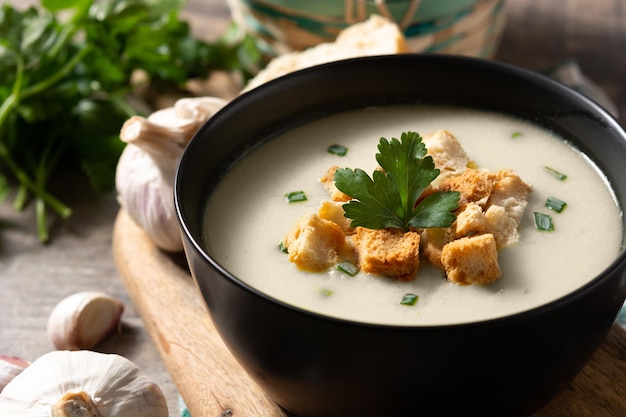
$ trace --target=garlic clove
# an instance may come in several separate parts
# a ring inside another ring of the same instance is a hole
[[[117,167],[115,180],[119,203],[133,221],[145,231],[155,245],[161,249],[172,252],[179,252],[183,250],[182,238],[174,204],[174,184],[176,169],[186,145],[201,126],[227,104],[226,100],[216,97],[194,97],[180,99],[171,107],[156,111],[147,117],[133,116],[123,124],[120,134],[120,139],[128,144],[120,156]]]
[[[123,151],[118,164],[116,174],[116,185],[119,203],[133,221],[144,230],[154,244],[161,249],[172,252],[179,252],[183,250],[183,244],[174,204],[173,182],[165,181],[164,174],[173,178],[177,160],[171,162],[172,171],[166,174],[164,169],[159,169],[151,156],[133,144],[129,144]]]
[[[0,391],[14,378],[24,370],[30,363],[17,357],[3,356],[0,355]]]
[[[50,313],[47,326],[47,333],[52,343],[56,349],[62,349],[75,350],[92,348],[112,334],[119,326],[124,307],[122,302],[102,292],[85,291],[73,294],[61,300]]]
[[[7,417],[152,417],[168,417],[168,410],[165,398],[160,388],[154,383],[132,362],[116,354],[106,354],[83,350],[81,351],[54,351],[41,356],[10,382],[0,394],[0,416]]]

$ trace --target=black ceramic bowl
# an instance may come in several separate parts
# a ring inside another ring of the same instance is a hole
[[[228,165],[250,147],[281,130],[333,112],[366,106],[400,103],[426,103],[467,106],[499,111],[536,122],[569,140],[594,160],[607,176],[621,205],[626,202],[626,134],[607,112],[577,92],[533,72],[493,62],[461,57],[422,55],[405,55],[347,60],[297,72],[267,84],[234,100],[200,129],[182,157],[176,179],[175,196],[189,265],[214,321],[225,342],[248,373],[282,406],[302,417],[413,415],[438,416],[460,415],[505,416],[526,416],[549,401],[575,377],[607,334],[626,296],[626,256],[624,252],[604,271],[584,287],[547,305],[503,318],[467,324],[429,327],[399,327],[363,324],[325,317],[295,308],[260,293],[225,270],[206,252],[202,237],[203,207],[212,185]]]

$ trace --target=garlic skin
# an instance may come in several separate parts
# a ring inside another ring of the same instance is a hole
[[[41,356],[8,384],[0,394],[0,415],[4,417],[168,417],[168,409],[164,395],[160,388],[146,377],[136,365],[121,356],[114,354],[105,354],[85,350],[81,351],[54,351]]]
[[[22,372],[25,368],[29,366],[29,362],[16,357],[4,356],[0,356],[0,391],[13,379]]]
[[[156,111],[147,117],[133,116],[124,123],[119,137],[127,144],[118,162],[116,173],[116,186],[119,204],[134,222],[141,227],[159,248],[172,252],[179,252],[183,250],[182,241],[174,204],[173,190],[176,168],[186,146],[198,129],[211,117],[227,104],[226,100],[216,97],[181,98],[171,107]]]
[[[60,301],[50,313],[47,325],[47,334],[55,348],[61,350],[70,350],[91,349],[112,334],[119,326],[124,307],[122,302],[102,292],[90,291],[84,291],[69,295]]]

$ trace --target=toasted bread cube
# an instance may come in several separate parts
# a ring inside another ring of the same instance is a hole
[[[495,174],[481,170],[468,168],[459,175],[453,176],[447,178],[439,184],[439,191],[457,191],[461,193],[459,204],[461,210],[467,203],[476,203],[483,206],[487,203],[496,182],[496,178]]]
[[[440,130],[430,134],[424,135],[423,142],[427,148],[427,155],[432,156],[436,168],[440,169],[440,174],[436,181],[439,182],[449,177],[459,175],[467,168],[470,163],[470,159],[455,136],[450,132],[446,130]]]
[[[454,226],[455,237],[459,238],[472,235],[481,234],[485,232],[487,221],[485,214],[480,206],[475,203],[469,203],[457,214],[457,218]]]
[[[344,233],[353,233],[355,229],[350,226],[351,220],[345,216],[345,212],[343,208],[344,202],[324,200],[320,204],[317,215],[322,219],[328,220],[332,221],[341,227]]]
[[[497,205],[503,207],[508,215],[514,219],[519,224],[521,220],[529,199],[529,195],[531,191],[531,187],[527,184],[514,172],[510,170],[501,170],[496,173],[496,181],[488,201],[488,205]]]
[[[441,263],[441,256],[443,248],[446,244],[453,240],[454,238],[451,228],[427,228],[422,231],[421,236],[422,252],[425,258],[433,265],[443,270],[443,266]]]
[[[475,236],[460,238],[449,243],[444,246],[441,259],[449,281],[462,285],[479,284],[487,284],[496,281],[501,275],[501,271],[498,263],[496,243],[492,234],[483,234]]]
[[[509,216],[505,208],[497,205],[490,205],[485,213],[486,225],[485,229],[487,233],[493,234],[495,240],[498,248],[508,246],[518,241],[519,237],[518,228],[519,224],[513,217]]]
[[[337,189],[335,184],[334,177],[336,170],[340,167],[336,166],[332,166],[325,174],[324,176],[320,178],[320,181],[328,192],[329,196],[332,201],[343,202],[347,202],[353,199],[351,197]]]
[[[356,227],[356,233],[353,237],[353,243],[361,270],[368,273],[384,276],[403,281],[410,281],[415,278],[419,265],[419,255],[420,235],[416,232],[405,232],[398,229],[388,229],[374,230],[362,227]]]
[[[349,252],[348,244],[340,226],[330,220],[322,219],[316,214],[310,214],[302,217],[290,231],[284,239],[283,244],[287,247],[288,251],[289,260],[297,265],[301,269],[306,271],[319,272],[324,270],[339,262],[343,255]]]

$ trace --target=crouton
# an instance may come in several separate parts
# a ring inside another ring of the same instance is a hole
[[[322,219],[329,220],[335,223],[340,226],[345,233],[350,234],[354,232],[354,228],[350,227],[351,220],[344,215],[345,213],[343,208],[344,202],[324,200],[320,204],[317,215]]]
[[[497,280],[501,275],[501,271],[498,263],[496,243],[492,234],[484,234],[475,236],[457,239],[445,245],[442,251],[441,261],[446,273],[448,280],[460,285],[481,284],[488,284]]]
[[[496,182],[496,175],[490,172],[481,170],[468,168],[458,175],[448,177],[439,184],[439,191],[457,191],[461,193],[459,204],[461,210],[467,203],[476,203],[484,207],[491,194]]]
[[[294,263],[302,270],[314,272],[320,272],[340,262],[348,253],[352,253],[352,249],[346,240],[340,226],[330,220],[322,219],[316,214],[309,214],[302,217],[290,231],[282,242],[287,248],[290,261]]]
[[[352,200],[352,197],[351,197],[337,189],[335,184],[334,177],[336,170],[340,167],[336,166],[332,166],[325,174],[324,176],[320,178],[320,181],[329,194],[329,196],[332,201],[345,202]]]
[[[443,266],[441,263],[441,256],[443,248],[446,244],[453,240],[454,238],[451,228],[425,228],[421,233],[421,241],[422,248],[421,248],[423,256],[433,265],[443,270]]]
[[[454,226],[455,237],[457,238],[484,233],[487,225],[487,220],[482,208],[477,203],[468,203],[463,210],[458,213]]]
[[[519,222],[509,215],[504,207],[496,205],[490,205],[485,213],[486,224],[485,231],[487,233],[491,233],[494,237],[498,248],[499,248],[511,245],[519,240],[519,234],[518,230]]]
[[[440,169],[440,176],[434,181],[439,182],[449,177],[459,175],[467,168],[470,163],[470,159],[455,136],[450,132],[446,130],[440,130],[433,133],[429,134],[423,136],[423,142],[426,146],[428,155],[432,156],[436,168]]]
[[[531,187],[527,184],[514,172],[510,170],[501,170],[496,173],[496,181],[488,201],[488,205],[496,205],[504,207],[508,216],[512,217],[519,225],[528,202],[529,195],[531,191]]]
[[[419,255],[420,235],[415,232],[405,232],[398,229],[385,229],[375,230],[357,226],[356,233],[353,237],[353,243],[359,265],[362,271],[373,274],[384,276],[402,281],[410,281],[415,278],[419,265]]]

